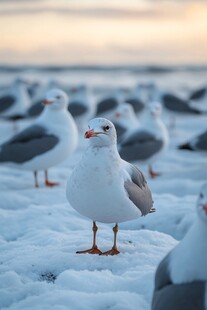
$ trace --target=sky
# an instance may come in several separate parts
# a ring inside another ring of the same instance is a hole
[[[163,64],[167,65],[182,64],[207,64],[207,1],[175,0],[102,0],[97,1],[89,0],[38,0],[34,1],[26,0],[0,0],[0,64],[51,64],[55,65],[96,64],[118,65],[123,64]]]

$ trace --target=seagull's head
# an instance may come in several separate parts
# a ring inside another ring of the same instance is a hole
[[[207,183],[205,183],[201,188],[197,201],[197,211],[200,218],[206,222],[207,225]]]
[[[88,126],[89,128],[90,129],[85,132],[85,138],[90,140],[91,145],[95,146],[96,147],[100,147],[109,146],[113,144],[116,144],[117,138],[116,131],[114,126],[113,123],[106,119],[102,118],[95,118],[90,121]]]
[[[67,109],[68,103],[68,97],[66,93],[60,89],[57,89],[56,88],[49,90],[46,94],[45,98],[43,101],[43,105],[47,106],[52,109],[56,110]]]
[[[134,115],[135,114],[133,108],[130,104],[126,103],[121,103],[116,110],[115,114],[115,118],[120,119],[124,119],[128,120],[132,118]]]
[[[149,106],[150,114],[153,118],[159,118],[162,112],[162,107],[160,103],[158,102],[151,102]]]

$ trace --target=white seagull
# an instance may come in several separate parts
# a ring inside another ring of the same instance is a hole
[[[85,138],[89,138],[89,145],[86,149],[81,160],[72,172],[68,180],[66,193],[68,201],[74,209],[83,215],[89,218],[93,221],[93,243],[92,248],[76,253],[84,253],[110,255],[115,255],[119,253],[116,243],[116,238],[118,230],[118,223],[135,219],[154,211],[151,193],[146,181],[142,173],[139,169],[127,162],[121,159],[117,150],[116,131],[114,126],[109,120],[102,118],[95,118],[89,122],[89,129],[85,134]],[[96,221],[104,223],[116,223],[113,229],[114,235],[114,243],[112,249],[103,253],[101,252],[96,243],[96,236],[97,228]]]
[[[117,134],[117,138],[118,144],[127,132],[129,133],[130,132],[136,128],[138,128],[140,125],[139,121],[137,117],[131,104],[127,103],[120,103],[116,110],[112,119],[113,123],[115,126]]]
[[[197,202],[197,219],[184,238],[160,263],[156,272],[154,293],[151,310],[173,310],[177,309],[196,310],[202,310],[207,309],[207,270],[206,266],[207,258],[207,244],[206,240],[207,232],[207,183],[205,183],[201,189]]]
[[[29,170],[34,172],[35,180],[35,187],[39,187],[37,176],[37,172],[41,170],[45,170],[45,186],[52,186],[57,184],[48,180],[48,176],[47,169],[56,165],[65,160],[76,148],[78,140],[78,132],[74,120],[67,110],[68,98],[66,94],[61,90],[57,89],[53,89],[47,92],[44,102],[45,107],[42,113],[36,121],[30,126],[0,146],[0,164],[6,164],[13,167],[25,170]]]
[[[161,174],[152,170],[152,163],[160,156],[167,147],[169,142],[169,137],[167,129],[160,117],[162,110],[162,106],[157,102],[152,102],[149,106],[148,112],[145,119],[142,123],[140,127],[131,132],[122,139],[119,146],[119,152],[122,158],[128,161],[133,161],[147,162],[149,169],[149,175],[153,178]]]

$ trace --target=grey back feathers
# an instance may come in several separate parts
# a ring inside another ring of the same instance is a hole
[[[47,133],[45,128],[37,125],[34,125],[16,135],[7,142],[3,144],[0,149],[0,162],[11,162],[19,164],[23,163],[30,160],[36,156],[40,155],[50,150],[55,147],[59,140],[57,136]]]
[[[15,100],[15,98],[13,96],[9,95],[4,95],[6,96],[2,96],[0,99],[0,112],[3,112],[9,108],[14,104]]]
[[[200,114],[202,113],[198,110],[190,107],[188,103],[188,102],[185,101],[171,94],[166,94],[162,96],[163,102],[166,108],[172,111],[176,112],[194,114]]]
[[[111,97],[111,98],[104,99],[100,101],[97,105],[97,114],[107,112],[112,109],[116,108],[118,106],[118,102],[115,98]]]
[[[135,132],[121,142],[119,152],[121,157],[126,160],[129,161],[141,160],[145,160],[149,158],[155,154],[160,150],[162,149],[163,144],[163,140],[157,138],[152,134],[148,132],[142,131],[135,131]]]
[[[206,87],[199,89],[195,91],[191,94],[189,99],[192,100],[198,100],[204,98],[207,92],[207,91]]]
[[[205,132],[199,135],[195,138],[196,140],[195,144],[194,141],[194,140],[188,142],[180,145],[178,147],[179,149],[184,150],[197,151],[195,150],[202,151],[207,151],[207,131],[205,131]]]
[[[137,99],[133,98],[128,98],[130,99],[126,99],[125,102],[130,104],[133,108],[135,112],[135,113],[139,113],[140,112],[144,109],[145,105],[143,102]]]
[[[205,294],[206,282],[202,281],[195,281],[190,283],[186,283],[178,284],[172,283],[172,280],[170,276],[170,270],[169,272],[170,265],[171,251],[161,262],[158,267],[156,272],[155,281],[155,285],[152,303],[152,310],[185,310],[183,309],[190,310],[205,310]]]
[[[205,131],[205,132],[198,136],[198,140],[195,146],[196,149],[200,150],[207,151],[207,131]]]
[[[68,110],[74,118],[75,117],[80,116],[87,112],[87,107],[78,102],[77,102],[73,101],[75,102],[70,102],[69,107],[68,105]]]
[[[129,171],[131,178],[131,180],[129,180],[125,181],[124,186],[127,192],[129,198],[140,210],[143,216],[149,213],[152,207],[153,203],[151,193],[147,185],[147,183],[141,171],[136,167],[132,165],[130,165],[130,171]]]
[[[33,117],[37,116],[41,114],[44,108],[44,106],[42,104],[42,100],[39,101],[35,103],[29,108],[27,112],[28,116]]]

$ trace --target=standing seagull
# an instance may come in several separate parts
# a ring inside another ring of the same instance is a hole
[[[161,155],[168,145],[169,141],[168,133],[165,125],[160,117],[162,110],[161,106],[158,102],[154,102],[149,106],[149,110],[145,120],[140,127],[131,132],[126,136],[122,140],[119,146],[119,150],[121,157],[128,161],[134,161],[147,162],[149,169],[149,175],[153,178],[161,174],[152,170],[152,163]]]
[[[48,181],[48,176],[47,169],[56,165],[63,161],[73,152],[77,145],[78,139],[78,135],[76,126],[74,120],[67,110],[68,97],[62,90],[56,89],[51,89],[46,95],[46,97],[43,103],[45,107],[42,113],[32,126],[27,128],[0,146],[0,163],[9,165],[19,169],[30,170],[34,172],[35,180],[35,187],[39,187],[37,176],[38,171],[43,170],[45,171],[45,186],[53,186],[59,184]]]
[[[183,240],[162,260],[156,272],[154,294],[152,304],[152,310],[173,310],[177,309],[196,310],[203,310],[207,308],[207,270],[206,266],[207,258],[207,244],[206,240],[207,232],[207,182],[202,188],[197,203],[197,217],[196,221],[185,236]]]
[[[109,120],[102,118],[95,118],[89,122],[89,129],[85,134],[85,138],[89,138],[89,145],[86,149],[80,162],[73,170],[67,184],[67,198],[72,207],[81,214],[89,218],[93,221],[93,244],[91,249],[76,252],[78,253],[84,253],[110,255],[115,255],[119,253],[116,243],[116,238],[118,230],[118,223],[135,219],[154,211],[151,193],[147,185],[147,183],[142,173],[139,169],[127,162],[121,159],[117,150],[116,133],[115,127]],[[98,228],[95,221],[106,223],[116,223],[113,229],[114,235],[114,243],[112,249],[102,253],[97,246],[96,241],[96,235]]]

